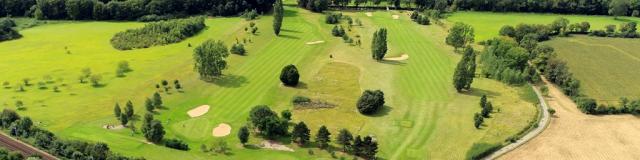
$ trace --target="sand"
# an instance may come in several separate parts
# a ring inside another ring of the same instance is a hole
[[[399,19],[401,17],[398,15],[392,15],[392,18],[395,19]]]
[[[294,150],[286,146],[274,141],[270,141],[268,140],[266,141],[262,141],[261,145],[260,146],[261,148],[268,149],[283,151],[295,152],[294,151]]]
[[[366,12],[365,14],[369,17],[373,16],[372,12]]]
[[[210,107],[209,105],[202,105],[200,106],[188,111],[187,113],[191,118],[192,116],[192,118],[201,116],[205,114],[209,111]]]
[[[308,42],[305,44],[309,45],[318,44],[326,42],[324,41],[314,41],[312,42]]]
[[[410,57],[409,56],[408,54],[402,54],[401,56],[397,57],[382,58],[384,59],[382,60],[395,61],[401,61],[406,60]]]
[[[587,115],[579,111],[574,102],[555,86],[548,85],[549,91],[549,98],[546,98],[550,107],[556,110],[547,129],[529,142],[499,158],[500,159],[608,159],[638,159],[640,153],[640,135],[640,118],[630,115],[609,115],[601,116]]]
[[[118,130],[126,128],[122,125],[104,125],[102,126],[104,129],[113,130]]]
[[[229,135],[231,131],[231,126],[225,123],[222,123],[217,126],[217,127],[213,129],[212,133],[214,137],[223,137]]]

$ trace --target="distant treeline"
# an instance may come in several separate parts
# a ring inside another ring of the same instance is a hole
[[[0,0],[0,16],[4,16],[8,15],[15,16],[32,16],[41,19],[46,19],[99,20],[135,20],[146,15],[164,16],[171,15],[185,15],[204,14],[214,16],[229,16],[238,15],[242,12],[255,9],[261,13],[266,12],[270,10],[275,0]]]
[[[193,17],[186,19],[178,19],[166,21],[154,22],[146,24],[143,28],[135,29],[131,29],[121,32],[115,34],[111,41],[113,47],[120,50],[127,50],[139,48],[147,48],[152,46],[163,45],[180,42],[181,41],[196,34],[205,28],[204,17]]]

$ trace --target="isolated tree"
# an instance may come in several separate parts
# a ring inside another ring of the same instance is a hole
[[[387,32],[386,28],[380,28],[378,31],[374,32],[373,36],[372,45],[372,58],[376,60],[382,60],[387,52]]]
[[[447,37],[446,38],[446,44],[453,46],[455,50],[462,47],[466,46],[469,44],[474,42],[474,30],[472,26],[464,23],[458,22],[456,22],[453,26],[453,27],[449,29],[449,33]]]
[[[152,120],[149,125],[150,128],[149,129],[145,131],[143,129],[143,133],[146,139],[151,142],[156,143],[157,143],[161,142],[165,134],[164,128],[159,120]]]
[[[237,137],[238,135],[238,138],[243,145],[244,145],[248,142],[250,134],[249,130],[246,126],[242,126],[244,127],[241,127],[239,131]]]
[[[280,81],[284,84],[288,86],[296,86],[299,82],[299,78],[300,76],[296,67],[292,64],[285,66],[282,70],[280,76]]]
[[[133,117],[134,111],[132,102],[130,100],[128,101],[127,101],[124,111],[125,111],[125,115],[129,118]]]
[[[273,6],[273,15],[274,13],[273,25],[274,33],[277,35],[279,35],[281,28],[284,14],[283,3],[282,5],[282,0],[276,0],[276,1]]]
[[[100,86],[100,81],[102,80],[102,76],[98,75],[92,75],[90,78],[90,80],[92,84],[92,86],[96,87]]]
[[[464,54],[462,58],[457,65],[453,76],[453,83],[455,88],[459,93],[463,90],[470,90],[473,79],[475,77],[476,63],[476,56],[472,47],[468,46],[467,47],[464,52]]]
[[[283,110],[281,113],[281,117],[289,121],[291,120],[291,118],[292,114],[290,110]]]
[[[130,119],[126,116],[127,115],[121,114],[119,118],[119,119],[121,123],[121,125],[126,126],[129,120]]]
[[[480,113],[475,113],[474,116],[474,124],[475,128],[479,129],[482,124],[484,121],[484,120]]]
[[[155,107],[152,100],[148,98],[146,98],[145,103],[145,107],[148,112],[154,112],[152,111],[156,108]]]
[[[296,142],[299,146],[303,146],[304,145],[309,141],[310,137],[310,131],[304,122],[299,122],[299,123],[295,125],[291,134],[291,138],[293,142]]]
[[[328,147],[329,146],[330,138],[331,133],[330,133],[326,127],[324,125],[320,127],[316,135],[316,139],[315,140],[317,144],[318,142],[319,148],[324,149]]]
[[[175,80],[174,83],[174,88],[177,90],[181,90],[182,88],[182,86],[178,80]]]
[[[625,16],[628,12],[630,4],[630,1],[628,0],[611,0],[609,4],[609,14],[614,16],[614,19],[617,19],[618,16]]]
[[[382,108],[385,102],[384,98],[384,94],[382,91],[378,90],[373,91],[369,90],[365,90],[362,95],[359,99],[357,103],[357,107],[359,112],[363,114],[368,115],[375,113],[380,109]]]
[[[121,109],[119,103],[116,103],[114,107],[114,114],[116,118],[119,118],[121,115]]]
[[[220,76],[222,75],[222,70],[227,67],[227,63],[224,59],[230,55],[227,48],[222,41],[207,40],[198,46],[194,50],[194,55],[193,55],[195,63],[195,69],[199,74],[203,78],[208,79]]]
[[[353,137],[351,133],[346,129],[341,129],[339,132],[338,136],[336,138],[336,142],[339,144],[343,145],[343,151],[347,153],[349,146],[350,148],[351,142],[353,139]]]
[[[163,103],[162,98],[158,92],[155,92],[153,96],[153,104],[154,108],[157,108],[162,107]]]

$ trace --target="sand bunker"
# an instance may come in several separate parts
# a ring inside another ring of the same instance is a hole
[[[324,41],[314,41],[312,42],[308,42],[305,44],[309,45],[318,44],[326,42]]]
[[[405,54],[400,55],[402,56],[396,57],[383,58],[384,60],[395,61],[400,61],[407,60],[409,57],[409,55]]]
[[[366,12],[365,14],[369,17],[373,16],[374,15],[370,12]]]
[[[274,141],[262,141],[261,145],[260,146],[261,148],[268,149],[283,151],[286,151],[293,152],[294,150],[286,146]]]
[[[208,105],[202,105],[198,107],[188,111],[187,113],[190,117],[194,118],[192,117],[198,117],[203,115],[207,113],[210,108],[210,106]]]
[[[109,124],[101,126],[105,129],[112,130],[118,130],[126,128],[122,125],[110,125]]]
[[[392,18],[395,19],[399,19],[401,17],[398,15],[392,15]]]
[[[231,131],[231,126],[225,123],[221,123],[215,128],[214,128],[212,133],[214,137],[223,137],[229,135]]]

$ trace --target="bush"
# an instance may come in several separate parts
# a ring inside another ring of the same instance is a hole
[[[552,108],[548,108],[548,110],[549,114],[554,115],[556,112],[556,110]]]
[[[341,37],[345,35],[346,33],[344,29],[339,25],[337,25],[333,27],[332,31],[332,35],[336,37]]]
[[[430,21],[428,17],[423,15],[422,15],[420,16],[416,19],[416,21],[417,23],[423,25],[430,25]]]
[[[254,9],[250,11],[246,11],[242,13],[241,17],[246,19],[247,20],[254,20],[258,18],[258,14],[256,10]]]
[[[280,79],[282,83],[288,86],[296,86],[299,82],[299,76],[300,76],[297,69],[294,65],[291,64],[286,66],[282,69],[280,76]]]
[[[595,100],[595,99],[583,97],[579,97],[574,101],[576,101],[578,108],[583,112],[589,114],[595,114],[596,112],[597,104]]]
[[[357,103],[357,107],[359,112],[363,114],[369,115],[375,113],[382,108],[385,102],[384,98],[384,94],[382,91],[378,90],[373,91],[369,90],[365,90],[359,99]]]
[[[167,139],[164,144],[165,144],[166,147],[172,148],[180,150],[184,150],[185,151],[189,150],[189,146],[181,140],[177,139]]]
[[[330,24],[336,24],[340,23],[340,19],[342,18],[342,14],[341,13],[335,14],[337,13],[329,13],[326,15],[325,22],[325,23]]]
[[[3,18],[1,19],[0,20],[0,42],[7,40],[17,39],[18,38],[22,37],[16,30],[12,28],[16,26],[15,22],[11,19],[7,18]]]
[[[234,54],[241,55],[245,55],[246,51],[244,48],[244,45],[241,43],[235,43],[237,44],[233,44],[230,50],[231,53]]]
[[[294,96],[292,100],[292,103],[295,105],[302,105],[308,103],[312,102],[311,101],[311,99],[307,97],[303,96]]]
[[[194,35],[205,28],[204,17],[193,17],[191,18],[156,22],[150,23],[139,29],[132,29],[122,32],[116,33],[111,40],[111,43],[114,48],[121,50],[127,50],[139,48],[147,48],[153,46],[170,44],[179,42]]]

